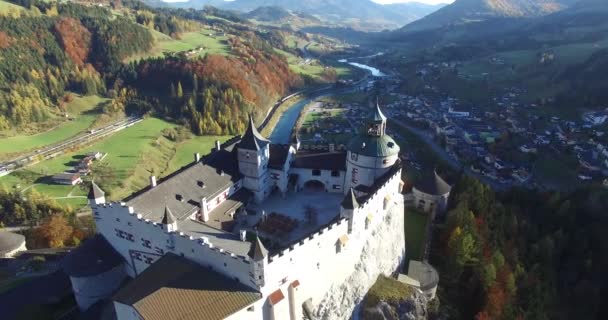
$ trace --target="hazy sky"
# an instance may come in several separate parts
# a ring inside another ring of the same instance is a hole
[[[371,0],[378,3],[386,4],[389,3],[395,3],[414,2],[419,2],[432,4],[445,3],[451,3],[455,0]],[[186,0],[164,0],[162,1],[169,2],[179,2],[188,1]],[[303,0],[301,1],[305,1],[307,0]]]
[[[431,4],[447,3],[451,3],[455,1],[453,0],[371,0],[378,3],[386,4],[389,3],[395,3],[414,2],[419,2]]]

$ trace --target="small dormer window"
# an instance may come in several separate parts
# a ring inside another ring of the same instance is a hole
[[[245,156],[248,160],[250,158],[250,154],[251,153],[247,152],[246,151]]]

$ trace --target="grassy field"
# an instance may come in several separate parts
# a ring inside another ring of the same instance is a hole
[[[215,36],[214,31],[203,29],[197,32],[188,32],[181,35],[181,39],[174,39],[166,35],[156,31],[151,31],[156,41],[154,47],[147,53],[133,56],[128,59],[132,61],[146,58],[162,56],[165,53],[175,53],[188,51],[200,47],[204,48],[192,56],[195,57],[203,56],[206,54],[213,54],[230,55],[230,49],[227,43],[228,37],[224,36]]]
[[[76,97],[67,107],[68,112],[73,119],[70,121],[64,121],[53,129],[36,135],[20,135],[4,138],[0,138],[0,154],[13,153],[18,153],[53,144],[69,138],[79,133],[84,131],[92,125],[97,116],[92,110],[102,103],[106,100],[98,96],[87,96],[85,97]]]
[[[352,137],[353,131],[355,131],[351,126],[345,116],[343,116],[345,109],[338,109],[338,105],[334,108],[328,109],[322,108],[318,108],[307,110],[303,121],[299,129],[299,136],[302,142],[306,143],[314,140],[315,134],[320,133],[324,143],[346,144]],[[349,132],[344,130],[352,130]],[[339,133],[335,131],[340,131]]]
[[[423,247],[426,235],[427,221],[428,216],[426,213],[418,211],[414,209],[408,208],[405,213],[405,227],[406,249],[406,253],[408,260],[421,260],[423,253]]]
[[[71,169],[77,159],[82,155],[91,151],[100,151],[108,155],[102,160],[115,170],[116,184],[111,190],[105,190],[111,200],[118,200],[146,186],[150,175],[165,176],[193,161],[193,153],[198,152],[204,155],[209,153],[216,140],[225,141],[230,137],[196,136],[179,144],[167,139],[162,135],[161,131],[166,128],[174,127],[175,125],[156,118],[148,118],[138,124],[117,133],[103,140],[76,152],[63,155],[18,171],[4,177],[0,178],[0,187],[18,190],[27,190],[32,189],[56,199],[59,203],[77,208],[86,205],[86,191],[79,187],[50,184],[45,177]]]
[[[12,12],[25,11],[25,8],[5,1],[0,0],[0,15],[6,14]]]
[[[292,71],[298,74],[302,74],[307,75],[313,78],[322,81],[325,69],[325,66],[315,60],[309,63],[310,64],[305,64],[303,59],[289,52],[284,51],[279,49],[275,49],[277,52],[286,57]],[[339,64],[339,65],[330,66],[335,69],[337,74],[339,78],[352,76],[352,71],[347,64]]]

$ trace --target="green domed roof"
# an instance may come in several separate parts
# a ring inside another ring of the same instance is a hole
[[[352,152],[366,156],[375,157],[385,157],[397,155],[401,149],[396,142],[388,135],[374,136],[370,136],[362,134],[353,138],[348,145],[348,150]]]

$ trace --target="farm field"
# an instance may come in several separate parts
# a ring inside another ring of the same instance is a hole
[[[322,79],[324,75],[325,67],[315,60],[310,62],[309,64],[305,64],[303,59],[298,57],[292,53],[277,49],[274,49],[279,53],[286,57],[292,71],[298,74],[306,75],[318,80]],[[338,78],[351,76],[352,72],[351,69],[346,65],[336,65],[332,66],[336,71]]]
[[[74,136],[88,129],[94,122],[97,116],[93,110],[102,103],[107,100],[98,96],[86,96],[84,97],[75,97],[73,101],[68,104],[67,111],[73,120],[63,122],[51,130],[41,133],[33,135],[20,135],[4,138],[0,138],[0,154],[17,153],[26,151],[57,143]]]
[[[76,208],[86,205],[86,191],[79,186],[67,186],[51,184],[48,180],[49,176],[72,169],[77,160],[87,153],[93,151],[108,153],[102,162],[110,168],[112,176],[111,181],[102,186],[109,200],[119,200],[144,187],[148,184],[150,174],[162,177],[193,161],[193,153],[198,152],[204,155],[209,153],[216,140],[225,141],[230,137],[196,136],[179,144],[169,140],[162,135],[162,130],[177,125],[155,118],[149,118],[131,127],[73,153],[66,154],[15,172],[7,176],[0,178],[0,187],[8,189],[23,190],[31,189],[55,199],[60,203]]]
[[[306,111],[306,114],[299,131],[299,135],[302,142],[316,142],[342,144],[346,144],[351,138],[354,130],[344,115],[345,109],[338,108],[338,106],[334,105],[327,107],[322,107],[318,104]]]
[[[181,39],[174,39],[166,35],[156,31],[151,31],[156,41],[155,46],[147,53],[133,56],[128,59],[132,61],[147,58],[162,56],[165,53],[172,53],[188,51],[200,47],[204,49],[196,53],[193,57],[203,56],[206,54],[211,54],[230,55],[230,49],[227,43],[228,37],[211,35],[215,33],[215,31],[203,29],[197,32],[188,32],[181,35]]]

